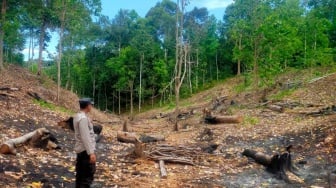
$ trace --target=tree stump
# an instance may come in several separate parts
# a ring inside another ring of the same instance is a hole
[[[284,180],[288,182],[290,180],[289,179],[286,173],[288,171],[298,176],[298,173],[296,172],[296,168],[293,166],[291,154],[291,150],[292,146],[291,145],[286,148],[286,152],[285,152],[281,154],[276,154],[272,156],[265,154],[261,152],[258,152],[254,150],[246,149],[243,151],[242,155],[249,157],[255,160],[257,163],[262,165],[266,167],[267,171],[278,175],[279,178]]]
[[[138,139],[136,134],[134,133],[123,132],[119,131],[117,134],[117,139],[119,142],[126,143],[131,143],[135,145],[134,154],[135,152],[136,157],[141,158],[144,156],[143,149],[144,151],[144,146],[142,142]]]

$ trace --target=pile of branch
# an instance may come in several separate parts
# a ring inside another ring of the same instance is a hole
[[[199,148],[192,148],[184,146],[179,146],[161,145],[157,145],[157,146],[150,148],[150,150],[145,152],[147,155],[147,157],[153,160],[158,161],[162,161],[160,160],[170,163],[176,163],[188,165],[195,165],[195,161],[202,155],[203,155],[201,149]]]

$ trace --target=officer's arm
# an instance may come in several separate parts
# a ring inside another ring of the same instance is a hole
[[[79,125],[79,131],[81,138],[83,144],[85,148],[88,155],[94,154],[95,150],[94,152],[95,149],[91,142],[91,138],[89,127],[89,122],[88,118],[84,118],[80,120]]]

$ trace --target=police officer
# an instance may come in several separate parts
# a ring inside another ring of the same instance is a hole
[[[93,125],[90,118],[86,115],[91,111],[93,103],[91,99],[87,98],[79,99],[80,111],[75,116],[73,121],[74,121],[75,138],[76,142],[75,147],[75,152],[77,153],[76,170],[76,188],[89,188],[94,180],[94,176],[96,169],[96,156],[95,152],[96,148],[95,135],[93,129]]]

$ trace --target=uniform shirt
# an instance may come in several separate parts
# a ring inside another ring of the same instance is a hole
[[[95,136],[93,128],[93,125],[91,121],[84,112],[80,112],[75,115],[73,122],[74,120],[75,139],[76,143],[75,144],[75,151],[76,153],[80,153],[84,151],[86,151],[88,155],[95,153],[95,147],[96,143],[95,140]]]

